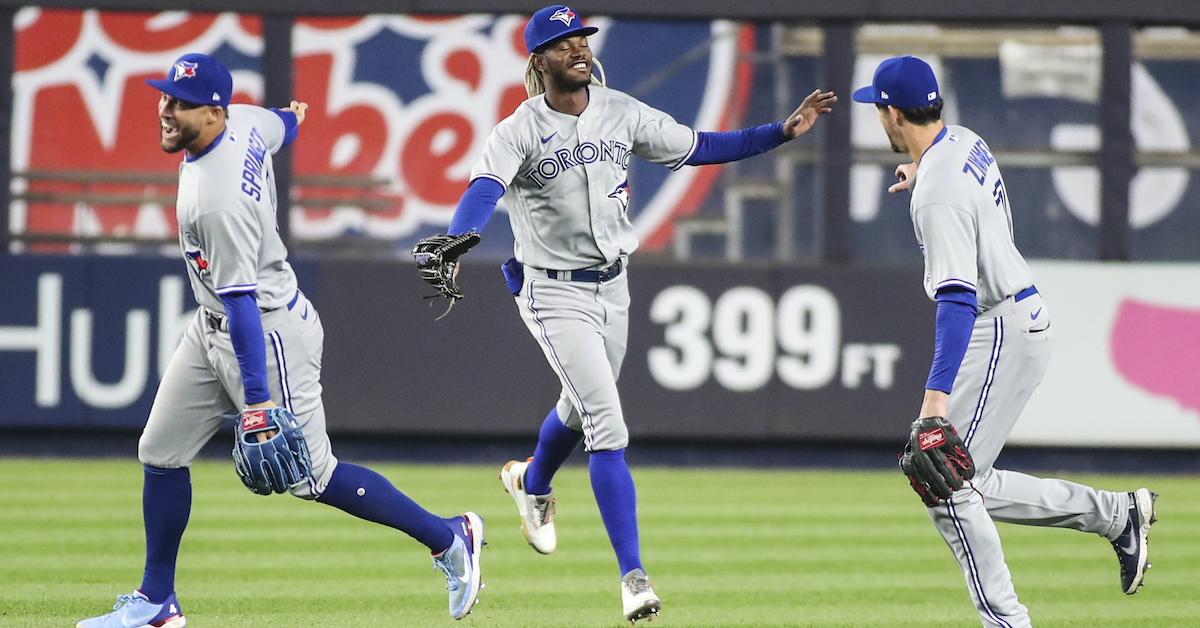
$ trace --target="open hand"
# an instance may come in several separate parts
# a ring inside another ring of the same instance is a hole
[[[805,98],[799,107],[784,121],[783,128],[784,135],[788,140],[795,139],[809,130],[820,115],[831,111],[831,105],[838,100],[832,92],[822,92],[818,88]]]

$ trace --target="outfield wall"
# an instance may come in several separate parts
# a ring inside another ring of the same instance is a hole
[[[633,261],[631,333],[621,384],[626,414],[633,436],[770,442],[860,439],[896,442],[917,410],[932,351],[934,305],[922,295],[920,267],[803,267],[651,264]],[[319,307],[326,330],[323,383],[331,430],[346,433],[397,435],[531,436],[558,395],[558,383],[522,323],[494,263],[467,263],[459,280],[470,296],[439,322],[440,306],[419,298],[429,292],[407,263],[329,261],[296,263],[305,291]],[[158,377],[195,307],[182,265],[172,258],[17,257],[0,258],[0,282],[7,297],[0,304],[0,427],[138,428],[145,421]],[[1027,445],[1200,447],[1200,296],[1189,288],[1200,284],[1200,265],[1035,263],[1034,271],[1053,317],[1056,349],[1046,380],[1014,432],[1013,442]]]

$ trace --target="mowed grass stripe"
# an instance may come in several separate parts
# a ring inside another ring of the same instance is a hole
[[[567,467],[557,478],[559,550],[540,557],[525,544],[512,503],[495,479],[497,467],[374,465],[417,502],[446,517],[471,508],[486,519],[489,545],[483,556],[485,588],[475,612],[460,625],[448,618],[443,579],[432,570],[426,549],[395,531],[357,520],[331,508],[282,496],[254,497],[242,487],[229,464],[202,463],[193,468],[194,506],[180,556],[178,590],[191,627],[308,626],[621,626],[617,567],[583,467]],[[636,469],[644,562],[665,604],[656,625],[699,627],[814,626],[946,627],[979,625],[956,564],[900,474],[878,472]],[[78,619],[104,612],[117,596],[139,585],[142,567],[141,470],[137,461],[61,461],[0,459],[0,627],[73,626]],[[1113,551],[1104,539],[1071,531],[1000,525],[1017,590],[1038,626],[1171,628],[1200,626],[1197,583],[1200,578],[1200,479],[1187,477],[1090,476],[1071,478],[1113,491],[1148,486],[1162,495],[1151,541],[1153,567],[1140,594],[1121,596]]]

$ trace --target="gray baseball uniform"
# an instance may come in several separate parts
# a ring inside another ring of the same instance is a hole
[[[980,311],[948,401],[948,418],[969,449],[978,467],[973,490],[959,490],[948,503],[929,509],[929,515],[958,560],[983,626],[999,628],[1031,627],[1027,609],[1017,600],[994,521],[1080,530],[1115,539],[1125,527],[1129,505],[1129,494],[1104,491],[1058,479],[1044,479],[992,467],[1024,406],[1044,375],[1053,341],[1047,305],[1033,287],[1033,275],[1013,243],[1011,211],[999,168],[985,142],[968,128],[947,125],[945,134],[923,154],[913,183],[910,215],[926,261],[925,289],[932,299],[939,288],[956,285],[975,289]]]
[[[627,212],[629,199],[627,172],[631,155],[674,168],[681,168],[696,148],[696,133],[673,118],[621,92],[592,85],[588,107],[578,116],[559,113],[548,106],[543,95],[531,98],[494,129],[470,178],[490,177],[505,187],[504,197],[515,238],[515,257],[524,265],[525,279],[516,301],[528,329],[540,345],[563,386],[557,413],[567,426],[583,431],[586,451],[621,450],[629,441],[616,386],[627,345],[629,296],[625,274],[621,270],[639,242]],[[605,281],[571,281],[571,271],[604,272]],[[601,359],[607,359],[612,371],[596,371]]]
[[[276,198],[271,155],[283,145],[285,129],[280,117],[264,108],[231,104],[224,134],[202,153],[181,164],[177,208],[180,243],[196,299],[201,306],[166,369],[139,444],[139,458],[147,465],[162,468],[186,467],[228,416],[246,406],[240,369],[228,331],[221,295],[254,291],[262,319],[271,400],[290,409],[300,423],[312,457],[314,476],[309,486],[293,490],[299,497],[314,498],[323,491],[338,462],[331,453],[321,398],[320,371],[324,329],[314,308],[297,288],[296,278],[286,259],[286,249],[276,229]]]

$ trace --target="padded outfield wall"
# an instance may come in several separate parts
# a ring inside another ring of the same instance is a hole
[[[899,442],[917,408],[932,353],[933,304],[923,296],[919,266],[841,268],[635,263],[631,266],[631,336],[620,384],[633,437],[769,442],[845,440]],[[406,262],[324,262],[296,264],[303,288],[319,309],[326,332],[323,379],[331,432],[400,436],[531,436],[558,395],[559,385],[523,324],[494,263],[467,263],[460,279],[469,296],[443,320],[420,297],[429,292]],[[6,297],[0,304],[0,428],[88,428],[137,430],[144,423],[161,370],[195,311],[181,263],[171,258],[0,257]],[[1056,347],[1048,374],[1013,434],[1013,442],[1026,445],[1200,447],[1200,296],[1178,287],[1200,285],[1200,268],[1190,265],[1036,262],[1033,269],[1052,316]]]

